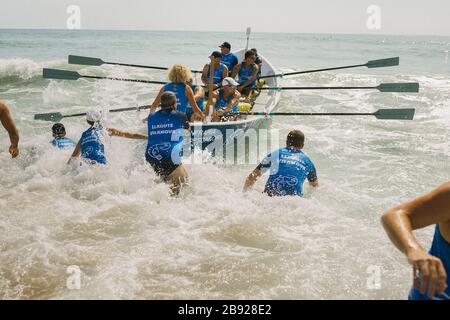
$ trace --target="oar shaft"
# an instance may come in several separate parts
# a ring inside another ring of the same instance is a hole
[[[350,87],[264,87],[259,90],[314,90],[341,89],[345,90],[354,89],[360,89],[364,90],[373,89],[378,89],[378,87],[354,87],[348,86]]]
[[[120,78],[108,77],[92,76],[80,75],[80,77],[85,78],[93,79],[108,80],[122,81],[140,83],[159,84],[165,84],[168,82],[156,81],[146,80],[132,79]]]
[[[286,76],[302,74],[312,73],[328,71],[346,69],[351,68],[362,67],[367,65],[365,64],[357,64],[359,65],[354,65],[338,67],[327,68],[310,70],[301,71],[285,73],[283,74],[279,74],[264,76],[258,78],[260,79],[276,77]]]
[[[169,68],[165,67],[153,66],[149,66],[133,64],[129,64],[112,62],[103,62],[106,64],[121,66],[134,67],[139,68],[143,68],[159,70],[169,70]],[[202,71],[195,70],[191,70],[192,73],[202,73]]]
[[[315,112],[307,113],[303,113],[281,112],[270,113],[258,112],[252,112],[248,113],[244,112],[238,112],[232,114],[243,115],[248,115],[269,116],[365,116],[370,115],[374,116],[376,114],[372,113],[321,113]]]

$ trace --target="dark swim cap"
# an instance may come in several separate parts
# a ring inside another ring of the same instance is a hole
[[[53,134],[59,135],[61,134],[65,134],[66,131],[64,125],[61,123],[57,123],[53,125],[52,130]]]

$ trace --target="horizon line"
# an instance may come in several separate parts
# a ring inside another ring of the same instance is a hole
[[[184,32],[215,33],[245,33],[245,31],[221,31],[215,30],[211,31],[203,30],[175,30],[153,29],[102,29],[104,28],[96,29],[85,28],[79,29],[53,28],[29,27],[25,28],[5,27],[0,27],[0,30],[15,30],[58,31],[80,32],[87,31],[108,31],[131,32]],[[253,31],[252,29],[252,33],[263,34],[295,34],[318,35],[347,35],[370,36],[407,36],[430,37],[438,37],[449,38],[450,34],[448,35],[417,34],[409,34],[405,33],[401,34],[378,33],[350,33],[338,32],[334,33],[318,32],[306,32],[272,31]]]

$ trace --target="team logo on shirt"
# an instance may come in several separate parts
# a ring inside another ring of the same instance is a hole
[[[163,157],[161,154],[161,151],[167,151],[171,149],[171,144],[169,143],[159,143],[161,144],[157,144],[150,146],[147,152],[149,156],[150,157],[160,161],[164,158]]]

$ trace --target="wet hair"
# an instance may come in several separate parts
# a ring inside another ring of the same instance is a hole
[[[247,59],[247,58],[252,56],[256,56],[255,52],[251,50],[249,50],[245,52],[245,59]]]
[[[170,69],[168,74],[168,78],[170,82],[175,83],[186,83],[192,76],[190,71],[185,65],[181,64],[174,64]]]
[[[303,132],[299,130],[293,130],[288,134],[286,142],[287,147],[303,148],[305,140],[305,137]]]
[[[58,136],[67,134],[66,133],[66,131],[64,125],[61,123],[57,123],[52,126],[52,133]]]
[[[177,102],[176,96],[173,92],[169,91],[165,92],[161,95],[161,107],[162,109],[166,109],[171,108],[175,106]]]

